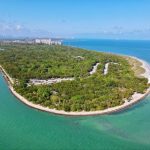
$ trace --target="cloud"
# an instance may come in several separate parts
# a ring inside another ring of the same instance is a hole
[[[47,31],[40,29],[31,29],[19,23],[13,22],[0,22],[0,37],[15,37],[13,38],[18,37],[50,37],[51,35],[51,33]]]
[[[21,30],[22,28],[22,26],[18,24],[17,26],[16,24],[16,30]]]
[[[96,32],[90,33],[86,32],[88,33],[75,34],[77,35],[74,37],[83,38],[90,38],[88,37],[95,38],[105,38],[120,39],[150,39],[150,28],[140,29],[126,29],[122,27],[118,26],[114,26],[114,27],[107,29],[102,29]]]
[[[127,29],[121,26],[114,26],[110,28],[106,28],[100,29],[96,32],[75,33],[73,33],[67,34],[67,32],[63,33],[52,33],[48,31],[41,29],[32,29],[28,27],[23,24],[16,22],[10,22],[0,21],[0,38],[5,38],[12,37],[10,38],[23,37],[27,37],[31,38],[36,37],[67,37],[86,38],[107,38],[126,39],[150,39],[150,28],[140,29]],[[62,20],[62,22],[66,23],[66,20]]]

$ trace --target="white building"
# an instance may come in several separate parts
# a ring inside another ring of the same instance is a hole
[[[61,41],[57,40],[52,40],[48,38],[45,38],[41,39],[35,39],[35,43],[37,44],[41,44],[54,45],[61,45],[63,43]]]
[[[53,40],[49,38],[39,38],[35,39],[20,39],[10,40],[12,39],[8,40],[0,40],[0,45],[2,43],[7,44],[11,43],[18,44],[40,44],[55,45],[62,45],[62,41],[60,40],[53,39],[55,40]]]
[[[51,41],[52,43],[51,39],[35,39],[35,43],[38,44],[46,44],[51,45]]]

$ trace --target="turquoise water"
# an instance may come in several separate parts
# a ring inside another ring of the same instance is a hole
[[[127,110],[126,111],[110,115],[99,116],[81,117],[68,117],[55,115],[29,108],[14,97],[9,90],[5,81],[0,74],[0,150],[44,150],[149,150],[150,148],[150,96],[149,96],[139,103]],[[72,40],[70,41],[65,41],[65,44],[75,46],[91,49],[125,54],[137,56],[145,60],[150,61],[150,42],[146,41],[124,41],[102,40]]]

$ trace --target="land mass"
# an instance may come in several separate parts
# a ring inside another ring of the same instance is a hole
[[[32,45],[10,44],[5,45],[1,45],[0,48],[5,50],[0,51],[0,61],[1,69],[3,72],[9,83],[9,87],[13,94],[23,102],[31,107],[41,110],[58,114],[71,115],[90,115],[110,113],[121,110],[135,103],[145,97],[149,92],[150,69],[147,63],[136,58],[98,52],[63,46]]]

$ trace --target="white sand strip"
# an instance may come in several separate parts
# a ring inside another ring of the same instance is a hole
[[[145,94],[141,94],[135,93],[132,97],[133,99],[129,102],[124,103],[123,105],[111,108],[110,108],[103,110],[98,111],[84,112],[86,111],[78,112],[66,112],[62,110],[50,109],[48,107],[44,107],[40,105],[34,104],[30,102],[19,94],[11,87],[10,88],[11,92],[20,100],[27,105],[31,107],[39,110],[48,112],[61,115],[77,116],[82,116],[97,115],[110,114],[116,112],[117,112],[126,108],[134,104],[135,103],[136,103],[145,97],[150,91],[150,90],[149,88]]]
[[[116,65],[117,64],[118,66],[118,63],[110,62],[110,63],[106,63],[104,69],[104,73],[102,74],[107,75],[108,74],[109,66],[111,64],[115,64]]]
[[[98,67],[100,63],[96,63],[93,67],[91,71],[89,72],[90,74],[91,75],[95,73],[96,73]]]
[[[3,67],[0,65],[0,70],[2,70],[2,71],[6,76],[9,80],[10,83],[13,84],[14,84],[14,80],[10,77]]]
[[[71,81],[75,79],[73,78],[51,78],[53,79],[44,80],[34,79],[30,79],[30,84],[39,85],[48,85],[56,83],[59,83],[63,81]]]
[[[109,63],[106,63],[104,69],[104,75],[107,75],[108,73]]]

